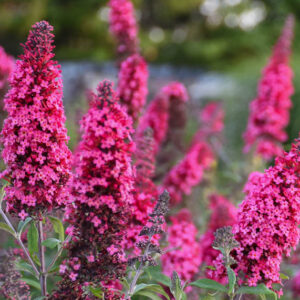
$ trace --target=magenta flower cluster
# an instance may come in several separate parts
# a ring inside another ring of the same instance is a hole
[[[9,212],[18,214],[23,218],[30,214],[35,214],[39,211],[43,211],[64,205],[68,196],[65,186],[70,176],[70,161],[71,153],[65,144],[68,140],[65,124],[65,118],[62,100],[62,83],[60,66],[53,59],[53,28],[44,20],[34,25],[24,46],[24,53],[16,63],[15,69],[10,79],[11,88],[5,98],[5,109],[9,114],[4,123],[1,140],[4,146],[2,156],[7,168],[1,176],[11,183],[6,188],[5,199],[7,203],[7,208]]]
[[[110,26],[110,30],[112,34],[116,39],[118,43],[118,47],[117,50],[120,55],[130,55],[137,52],[138,42],[138,37],[137,39],[138,31],[137,24],[136,24],[134,8],[132,2],[129,0],[109,0],[110,12],[109,18]]]
[[[181,102],[185,103],[188,99],[187,93],[185,87],[181,83],[177,82],[173,82],[162,88],[154,100],[151,102],[143,116],[141,117],[139,125],[137,129],[137,135],[141,135],[146,128],[150,127],[153,131],[154,145],[154,150],[157,154],[162,144],[165,139],[166,139],[168,132],[170,129],[170,110],[179,103]]]
[[[163,190],[166,189],[170,193],[171,205],[175,205],[183,201],[183,195],[190,195],[193,187],[200,183],[203,177],[204,171],[209,168],[212,164],[214,160],[214,155],[209,145],[205,142],[200,141],[191,146],[185,156],[178,164],[173,167],[163,180],[161,189]]]
[[[280,266],[283,256],[289,256],[292,249],[295,248],[299,241],[300,207],[300,193],[299,186],[300,166],[299,143],[293,145],[291,151],[276,159],[275,166],[268,169],[263,173],[255,172],[250,175],[248,182],[245,188],[246,197],[239,208],[237,224],[234,230],[236,238],[240,244],[235,256],[238,263],[238,270],[243,271],[250,286],[260,283],[265,283],[269,288],[274,283],[281,283],[280,274]]]
[[[281,143],[287,141],[287,136],[285,129],[289,121],[289,113],[292,103],[290,98],[293,92],[292,78],[293,74],[289,64],[290,46],[293,34],[293,29],[294,21],[293,17],[289,17],[287,20],[281,36],[274,48],[273,54],[268,65],[264,70],[258,89],[258,96],[250,105],[250,113],[247,128],[244,134],[245,146],[244,151],[248,152],[251,148],[255,148],[255,153],[261,156],[266,160],[270,160],[276,156],[281,155],[283,151]]]
[[[6,53],[4,49],[0,45],[0,90],[2,90],[6,85],[8,79],[13,70],[14,66],[14,59]]]
[[[133,54],[121,63],[119,74],[119,79],[117,92],[121,102],[125,107],[128,114],[134,119],[132,120],[137,120],[139,116],[141,110],[144,106],[146,102],[146,98],[148,93],[147,82],[148,84],[148,72],[147,65],[144,59],[138,54]]]
[[[76,296],[82,292],[83,284],[97,284],[101,282],[105,286],[123,276],[126,269],[126,262],[121,243],[122,239],[126,232],[127,221],[130,216],[130,206],[132,202],[133,176],[131,164],[131,158],[133,147],[130,136],[132,132],[131,121],[120,105],[110,82],[104,81],[97,87],[97,94],[90,103],[90,108],[81,121],[82,138],[75,157],[75,175],[70,185],[70,192],[73,200],[66,212],[66,220],[71,225],[67,231],[72,235],[72,241],[68,244],[69,258],[60,268],[60,273],[65,277],[61,283],[59,293],[74,291]]]
[[[188,209],[182,209],[178,214],[170,218],[171,223],[168,228],[168,246],[161,258],[163,271],[167,276],[171,276],[174,270],[176,271],[182,281],[191,281],[196,273],[198,272],[201,264],[201,257],[200,253],[201,249],[197,237],[197,229],[192,220],[192,216]]]

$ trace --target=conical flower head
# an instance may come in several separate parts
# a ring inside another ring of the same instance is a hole
[[[274,283],[281,283],[280,274],[280,264],[284,256],[289,256],[292,249],[296,247],[299,241],[300,235],[299,229],[300,219],[300,192],[299,188],[300,174],[300,163],[299,142],[297,142],[288,153],[276,159],[275,164],[263,173],[255,172],[251,174],[245,188],[246,196],[239,209],[237,224],[235,228],[235,237],[242,246],[237,249],[235,257],[238,262],[238,268],[243,271],[246,276],[249,285],[255,285],[259,283],[265,283],[269,288]]]
[[[110,13],[109,18],[110,26],[110,30],[113,35],[116,39],[118,44],[117,51],[119,55],[125,56],[130,55],[137,52],[138,44],[138,29],[135,17],[134,7],[130,0],[109,0]]]
[[[7,209],[11,212],[23,215],[34,214],[38,211],[45,211],[65,204],[67,196],[65,186],[70,176],[70,161],[71,153],[65,144],[68,140],[65,124],[65,118],[62,100],[62,84],[60,67],[53,59],[53,28],[44,20],[34,25],[24,46],[24,54],[20,56],[10,80],[11,88],[5,98],[5,109],[8,113],[2,132],[2,141],[4,145],[2,156],[8,169],[1,175],[11,183],[6,188]]]
[[[122,103],[126,108],[127,113],[134,119],[132,120],[137,120],[139,116],[141,110],[145,105],[148,92],[147,83],[148,85],[148,72],[147,65],[143,57],[138,54],[133,54],[121,63],[120,71],[118,75],[119,76],[118,89],[118,95]]]
[[[289,122],[290,110],[292,105],[291,96],[294,91],[292,81],[293,73],[289,65],[290,48],[293,35],[293,26],[294,22],[293,17],[288,17],[281,35],[273,50],[273,54],[268,64],[264,70],[258,88],[258,96],[250,103],[250,113],[247,128],[244,134],[245,145],[244,149],[245,153],[254,148],[256,154],[262,156],[265,160],[269,160],[283,153],[283,151],[281,143],[286,141],[288,137],[285,129]]]
[[[90,108],[81,121],[82,138],[75,156],[75,175],[70,184],[71,202],[66,213],[66,219],[71,226],[69,231],[73,237],[67,248],[69,252],[68,258],[60,268],[64,278],[59,288],[62,293],[74,290],[75,294],[80,292],[81,286],[85,283],[101,283],[106,286],[112,281],[115,281],[124,275],[126,268],[126,262],[121,244],[126,233],[126,229],[130,215],[130,206],[132,202],[133,176],[131,161],[133,146],[130,135],[132,131],[131,120],[120,105],[110,82],[104,81],[98,85],[97,95],[91,96]],[[58,299],[62,296],[58,292]]]

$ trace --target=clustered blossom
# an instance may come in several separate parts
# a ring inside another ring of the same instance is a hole
[[[162,144],[166,139],[169,131],[170,133],[174,127],[179,128],[185,124],[185,112],[182,104],[187,102],[188,96],[185,87],[181,83],[177,82],[173,82],[162,88],[158,94],[152,102],[151,102],[143,116],[141,117],[139,125],[137,129],[137,135],[141,134],[146,128],[150,127],[153,131],[153,135],[155,143],[154,148],[155,153],[157,154]]]
[[[190,195],[193,187],[200,183],[202,181],[204,172],[207,169],[211,166],[214,160],[214,155],[209,145],[205,142],[200,141],[192,145],[182,160],[178,164],[173,167],[163,180],[162,188],[167,190],[170,194],[171,200],[171,204],[174,205],[182,202],[184,195]]]
[[[3,47],[0,46],[0,91],[4,89],[8,82],[8,79],[13,70],[14,66],[14,60],[11,56],[7,54],[3,48]],[[0,95],[1,97],[1,93]]]
[[[82,138],[75,157],[76,166],[75,175],[70,185],[71,198],[72,202],[66,213],[66,220],[71,226],[68,231],[72,236],[72,240],[68,246],[68,260],[61,265],[60,272],[63,277],[60,287],[53,299],[68,299],[74,292],[74,299],[84,299],[85,286],[100,283],[106,287],[116,284],[117,280],[125,274],[126,262],[121,244],[123,238],[126,233],[126,227],[130,213],[129,207],[132,203],[133,177],[131,163],[131,158],[133,147],[131,140],[132,127],[131,120],[120,105],[110,82],[106,81],[100,83],[97,90],[98,94],[93,97],[88,111],[81,121]],[[113,295],[112,291],[105,290],[105,299],[120,299],[118,295]],[[80,294],[83,298],[77,298]]]
[[[198,241],[197,240],[197,228],[193,223],[191,213],[186,209],[182,209],[178,214],[170,218],[171,223],[168,228],[168,246],[161,258],[163,271],[167,276],[171,276],[174,270],[176,271],[182,281],[191,281],[196,273],[198,273],[201,262],[201,257],[200,253],[201,249]]]
[[[109,3],[110,11],[109,20],[110,26],[110,30],[112,34],[117,40],[118,44],[117,52],[121,55],[129,55],[137,52],[138,44],[138,28],[136,22],[134,8],[132,2],[129,0],[110,0]]]
[[[10,185],[5,188],[6,192],[5,198],[9,212],[22,215],[31,214],[64,205],[67,198],[65,186],[70,176],[70,161],[71,153],[65,144],[68,140],[65,124],[65,118],[62,100],[62,83],[60,66],[53,59],[53,28],[44,20],[34,25],[24,46],[24,53],[16,62],[16,66],[10,80],[11,88],[5,98],[5,109],[9,114],[4,123],[1,140],[4,146],[2,157],[8,168],[1,176],[9,181]]]
[[[148,72],[147,65],[143,57],[138,54],[133,54],[121,63],[119,74],[118,90],[117,91],[121,102],[125,107],[128,114],[134,119],[132,120],[137,120],[139,116],[141,110],[144,106],[146,102],[146,98],[148,93],[147,85],[148,81]]]
[[[124,249],[133,249],[135,244],[140,240],[138,237],[143,227],[146,226],[149,220],[149,216],[153,210],[155,205],[155,200],[158,196],[157,189],[152,180],[155,169],[155,159],[153,149],[153,142],[152,131],[149,127],[144,133],[144,137],[139,137],[136,141],[136,148],[134,156],[135,158],[135,163],[134,165],[136,172],[133,196],[133,202],[131,206],[132,212],[132,217],[129,224],[124,242]],[[152,237],[154,241],[156,236]]]
[[[247,152],[254,147],[255,153],[267,160],[271,159],[275,156],[281,155],[283,151],[281,143],[287,141],[287,135],[285,129],[289,121],[290,110],[292,103],[290,98],[293,92],[292,78],[293,74],[289,64],[290,49],[293,33],[294,17],[288,17],[284,28],[282,34],[274,48],[272,56],[269,63],[263,72],[262,78],[258,87],[258,96],[250,105],[250,113],[247,128],[244,134],[245,146],[243,151]]]
[[[274,283],[281,283],[280,274],[280,266],[283,256],[289,256],[292,248],[295,248],[299,241],[299,231],[298,226],[300,222],[300,196],[299,183],[300,167],[299,142],[293,145],[291,151],[276,159],[274,166],[269,168],[263,173],[255,172],[251,174],[245,188],[246,197],[239,208],[237,224],[234,230],[236,239],[242,246],[235,252],[235,257],[238,262],[238,270],[243,271],[246,276],[248,285],[252,286],[260,283],[264,283],[269,287]]]
[[[228,226],[232,226],[236,223],[237,211],[235,207],[228,199],[221,195],[215,194],[210,195],[210,204],[211,214],[210,219],[208,223],[208,228],[200,240],[200,244],[202,251],[202,262],[209,266],[213,265],[214,260],[219,256],[220,252],[212,247],[212,244],[214,240],[214,234],[216,230],[222,227]]]
[[[292,290],[294,298],[297,299],[299,296],[300,298],[300,271],[298,271],[292,281]]]

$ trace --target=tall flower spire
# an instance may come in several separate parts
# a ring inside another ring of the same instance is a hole
[[[72,239],[68,246],[69,253],[68,258],[61,267],[60,271],[64,278],[54,299],[64,299],[61,295],[73,295],[77,297],[84,294],[84,286],[102,283],[104,287],[125,275],[126,263],[121,245],[130,215],[130,207],[132,200],[133,177],[131,164],[132,144],[130,135],[132,132],[131,121],[120,105],[110,82],[105,81],[99,84],[97,91],[97,96],[91,97],[90,108],[81,121],[82,138],[75,159],[77,163],[75,170],[76,175],[72,180],[70,189],[72,197],[72,202],[66,213],[66,219],[71,225],[70,231]],[[105,299],[119,299],[119,295],[111,298],[107,289]]]
[[[257,154],[268,160],[283,153],[281,143],[287,141],[287,136],[285,129],[289,121],[289,113],[292,103],[290,98],[293,92],[292,78],[293,74],[289,65],[289,61],[291,42],[293,35],[294,20],[293,16],[289,16],[287,19],[281,35],[273,50],[273,54],[268,64],[264,70],[261,81],[259,82],[257,98],[250,104],[250,113],[247,128],[244,134],[245,146],[243,151],[248,152],[253,146]]]
[[[148,85],[148,72],[147,65],[144,59],[138,54],[133,54],[121,63],[119,74],[119,79],[117,92],[121,102],[125,107],[128,113],[133,119],[135,122],[138,118],[141,110],[145,105],[148,92],[147,83]]]
[[[284,255],[289,256],[292,248],[295,248],[299,241],[300,207],[300,192],[299,188],[300,168],[299,140],[297,143],[292,145],[291,151],[276,159],[275,164],[263,173],[255,172],[251,174],[245,189],[246,196],[239,209],[237,224],[234,230],[236,238],[242,247],[237,249],[235,256],[238,263],[238,268],[246,274],[246,278],[249,285],[255,285],[259,283],[265,283],[269,288],[274,283],[281,283],[280,274],[280,264]]]
[[[135,17],[133,3],[129,0],[109,0],[110,13],[109,18],[110,26],[110,30],[113,35],[116,39],[118,44],[117,51],[121,56],[127,56],[137,52],[138,44],[138,29]]]
[[[24,214],[34,214],[38,211],[45,211],[63,205],[66,201],[67,195],[65,187],[70,175],[70,161],[71,153],[65,144],[68,140],[65,124],[65,118],[62,100],[62,83],[60,66],[54,60],[52,27],[44,20],[33,25],[27,41],[23,46],[24,52],[16,62],[16,67],[10,79],[11,90],[7,94],[5,98],[5,109],[8,113],[2,132],[2,141],[4,145],[2,156],[8,169],[1,175],[11,183],[6,189],[7,208],[10,212],[24,216]]]
[[[188,98],[187,93],[185,87],[181,83],[177,82],[171,82],[160,90],[158,94],[150,104],[144,114],[141,118],[137,130],[137,135],[142,135],[145,129],[149,127],[153,130],[154,146],[154,150],[156,154],[157,154],[163,142],[166,140],[168,133],[172,131],[172,129],[180,127],[185,124],[185,114],[181,104],[187,102]],[[170,114],[172,111],[172,117]]]

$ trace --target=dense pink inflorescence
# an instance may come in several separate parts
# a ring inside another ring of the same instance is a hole
[[[2,156],[7,168],[3,175],[11,184],[5,188],[8,211],[23,216],[47,210],[64,205],[68,195],[65,189],[65,185],[70,177],[70,161],[71,153],[65,144],[68,140],[65,124],[65,118],[62,100],[62,83],[60,66],[53,60],[53,28],[44,20],[34,25],[24,46],[24,53],[16,63],[15,69],[10,79],[11,90],[7,94],[5,98],[5,109],[8,113],[2,132],[2,141],[4,145]]]
[[[0,46],[0,90],[4,89],[8,81],[8,79],[14,68],[14,59],[6,53],[4,49]]]
[[[202,261],[207,265],[212,265],[214,261],[220,253],[219,251],[212,248],[212,244],[214,240],[214,232],[219,228],[226,226],[232,226],[236,223],[237,211],[235,207],[228,199],[221,195],[215,194],[210,195],[210,204],[211,214],[207,230],[201,238],[200,242],[202,257]]]
[[[119,54],[124,55],[130,55],[137,52],[138,44],[138,28],[136,22],[134,8],[132,2],[129,0],[109,0],[110,13],[109,17],[110,29],[111,32],[118,42],[118,46],[117,50]]]
[[[280,283],[280,264],[284,255],[289,256],[292,248],[295,248],[299,240],[299,231],[298,226],[300,222],[300,193],[299,186],[300,166],[299,143],[293,145],[291,151],[276,159],[275,166],[269,168],[263,173],[255,172],[251,174],[245,188],[246,197],[239,208],[237,224],[234,229],[235,237],[241,245],[237,250],[235,256],[238,263],[238,269],[245,273],[249,285],[255,285],[262,282],[271,287],[272,283]]]
[[[131,206],[132,212],[132,217],[129,225],[127,229],[126,237],[124,240],[124,249],[134,249],[135,253],[139,253],[139,249],[135,245],[142,238],[138,236],[143,227],[147,225],[149,219],[149,215],[153,210],[155,206],[155,200],[158,196],[157,189],[152,180],[155,169],[155,156],[153,150],[153,140],[152,131],[149,127],[144,133],[144,136],[140,137],[136,140],[136,149],[134,154],[135,160],[134,166],[136,170],[135,183],[134,187],[135,187],[133,195],[133,202]],[[155,235],[151,241],[156,241],[156,237]]]
[[[247,128],[244,134],[245,146],[244,151],[248,152],[253,146],[256,153],[265,159],[269,160],[276,156],[281,155],[283,151],[281,143],[287,141],[287,136],[285,129],[289,121],[289,113],[292,103],[290,98],[293,92],[292,78],[293,74],[289,64],[290,49],[293,32],[293,26],[294,22],[293,17],[288,17],[284,28],[282,34],[274,48],[272,56],[269,63],[263,72],[262,78],[258,87],[258,96],[250,105],[250,113]]]
[[[300,298],[300,271],[298,271],[295,276],[292,280],[292,290],[294,298],[297,299],[299,296]]]
[[[171,217],[171,223],[168,228],[168,246],[161,258],[163,271],[167,276],[171,276],[174,270],[176,271],[182,281],[191,281],[193,277],[199,270],[201,259],[199,242],[197,240],[197,228],[193,223],[191,213],[187,209],[183,209],[176,215]]]
[[[212,164],[214,160],[214,155],[209,145],[205,142],[200,141],[193,144],[182,160],[170,170],[170,171],[165,177],[163,181],[161,189],[166,189],[170,193],[171,205],[179,204],[183,199],[183,195],[189,195],[193,187],[200,183],[203,177],[204,171],[209,168]]]
[[[173,129],[170,127],[179,126],[175,124],[182,124],[180,115],[182,115],[182,108],[181,103],[187,102],[188,96],[185,87],[181,83],[177,82],[173,82],[162,88],[158,94],[152,102],[151,102],[143,116],[141,117],[139,125],[137,129],[137,135],[141,135],[146,128],[150,127],[153,131],[154,145],[154,150],[157,154],[162,144],[167,137],[168,132]],[[170,117],[171,111],[174,112]],[[179,112],[179,115],[174,113]],[[185,116],[184,119],[185,122]]]
[[[132,120],[137,120],[139,116],[141,110],[144,106],[146,102],[146,98],[148,93],[147,85],[148,81],[148,72],[147,65],[144,59],[138,54],[133,54],[121,63],[119,74],[118,90],[118,95],[122,104],[124,105],[126,109],[128,114],[134,119]]]
[[[70,191],[72,196],[72,202],[66,213],[66,219],[71,226],[69,230],[72,236],[72,240],[68,246],[68,259],[59,267],[64,279],[61,283],[56,299],[70,299],[61,297],[72,292],[77,298],[82,293],[82,285],[102,282],[104,286],[114,285],[117,279],[125,275],[126,263],[121,243],[126,231],[126,227],[130,213],[129,207],[132,203],[133,177],[131,163],[131,158],[133,147],[130,136],[132,129],[131,120],[120,105],[110,82],[105,81],[98,86],[98,94],[91,98],[89,110],[82,120],[81,125],[82,138],[75,158],[76,164],[75,175],[71,183]],[[118,295],[112,298],[106,294],[105,299],[118,299]]]

